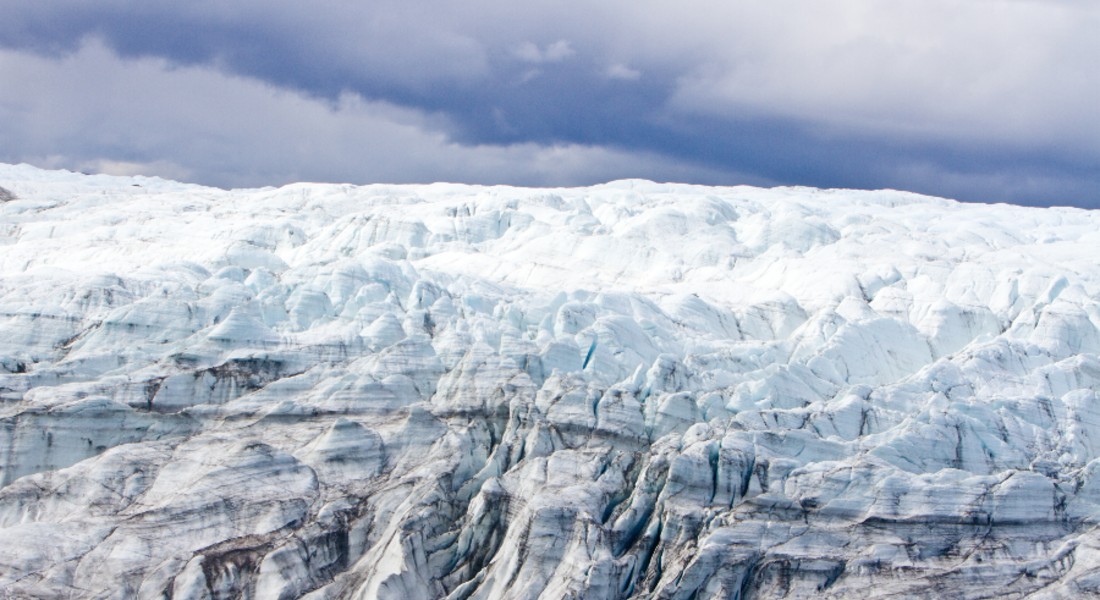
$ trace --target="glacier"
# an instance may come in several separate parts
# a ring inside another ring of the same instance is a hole
[[[674,185],[632,180],[582,188],[297,184],[276,188],[224,190],[143,177],[107,177],[0,164],[0,489],[0,596],[17,598],[606,599],[985,597],[1054,598],[1100,595],[1100,212],[967,204],[902,192]]]

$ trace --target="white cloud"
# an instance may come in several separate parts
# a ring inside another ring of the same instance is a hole
[[[536,64],[545,64],[561,62],[573,56],[575,52],[572,48],[570,42],[566,40],[558,40],[542,48],[532,42],[528,41],[522,43],[514,50],[514,55],[521,60]]]
[[[612,79],[632,81],[637,80],[642,76],[640,71],[618,63],[609,66],[606,72],[608,77]]]
[[[184,181],[191,179],[194,175],[193,171],[168,160],[156,160],[145,162],[111,160],[103,158],[94,158],[77,164],[76,169],[82,172],[119,176],[155,175],[163,178]],[[44,167],[63,167],[69,165],[57,164],[50,164],[66,160],[62,157],[54,157],[45,161]]]
[[[1100,119],[1092,118],[1100,99],[1100,39],[1100,4],[1055,5],[1005,0],[952,1],[948,0],[823,0],[811,3],[778,0],[752,7],[740,2],[723,38],[702,34],[708,54],[682,73],[670,104],[675,110],[719,116],[748,115],[791,117],[826,130],[888,135],[905,139],[1059,145],[1069,142],[1097,151],[1100,138]]]

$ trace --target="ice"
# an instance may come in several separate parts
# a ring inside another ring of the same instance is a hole
[[[584,188],[538,189],[454,185],[372,186],[305,184],[231,192],[150,178],[111,178],[0,164],[0,280],[0,594],[16,597],[496,598],[1077,597],[1100,593],[1100,543],[1100,263],[1100,213],[1074,209],[970,205],[894,191],[690,186],[631,180]]]

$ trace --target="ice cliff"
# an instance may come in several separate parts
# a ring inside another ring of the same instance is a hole
[[[491,598],[1072,597],[1100,592],[1100,213],[1079,210],[969,205],[893,191],[715,188],[624,181],[588,188],[298,185],[228,191],[144,178],[112,178],[0,165],[0,382],[0,597],[133,598],[487,599]]]

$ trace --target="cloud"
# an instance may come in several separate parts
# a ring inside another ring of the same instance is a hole
[[[639,70],[633,69],[622,64],[617,63],[609,66],[606,72],[608,77],[614,79],[633,81],[638,79],[642,76]]]
[[[1091,75],[1100,64],[1100,38],[1089,33],[1100,25],[1100,10],[1086,5],[1057,7],[1028,2],[984,1],[962,3],[937,0],[900,0],[893,2],[817,2],[810,5],[780,1],[774,10],[791,9],[789,17],[777,20],[770,10],[745,13],[729,37],[741,40],[680,78],[670,103],[679,110],[718,116],[752,113],[801,119],[825,131],[870,133],[898,138],[964,142],[977,140],[1032,147],[1037,143],[1055,147],[1067,143],[1100,157],[1100,119],[1086,118],[1100,96],[1100,80]],[[779,39],[787,43],[764,43],[760,37]]]
[[[168,2],[113,0],[76,4],[54,0],[26,3],[0,0],[5,16],[0,46],[60,62],[96,39],[105,52],[132,59],[157,58],[162,68],[187,68],[265,84],[266,94],[281,93],[329,107],[321,126],[365,132],[368,120],[395,140],[404,126],[444,142],[416,147],[440,152],[436,179],[454,175],[447,143],[463,149],[596,148],[623,156],[648,156],[671,166],[652,175],[690,167],[700,183],[722,183],[737,177],[824,186],[903,187],[964,198],[1040,202],[1100,203],[1100,121],[1094,114],[1100,99],[1100,4],[1030,0],[822,0],[635,2],[532,1],[521,6],[496,0],[351,3],[339,0],[306,3],[271,0]],[[261,172],[291,176],[302,157],[288,145],[260,153],[273,162]],[[176,161],[169,146],[142,149],[140,139],[114,137],[119,153],[130,143],[151,160]],[[273,137],[260,127],[243,130],[221,142],[244,144]],[[59,134],[36,151],[45,154],[65,153],[77,142]],[[195,140],[181,133],[178,143],[222,154],[215,136]],[[271,128],[296,129],[295,115],[272,109]],[[56,98],[36,97],[21,100],[42,107],[62,102]],[[0,140],[0,152],[21,153],[13,142]],[[406,156],[422,175],[431,162]],[[195,177],[215,181],[207,167],[194,167]],[[1036,188],[1035,181],[1055,182],[1056,194]],[[67,123],[88,111],[52,114]]]
[[[169,179],[180,181],[187,181],[195,175],[192,170],[167,160],[153,160],[145,162],[111,160],[104,158],[93,158],[77,163],[75,169],[81,172],[119,176],[154,175]],[[41,166],[55,168],[73,167],[64,157],[56,155],[45,160]]]
[[[531,42],[525,42],[518,46],[515,52],[516,57],[526,62],[538,64],[560,62],[576,54],[567,40],[558,40],[542,48]]]
[[[147,174],[187,180],[196,175],[202,182],[229,187],[278,184],[301,180],[365,182],[424,182],[438,180],[545,185],[589,184],[616,178],[647,176],[659,179],[713,178],[722,175],[650,153],[626,151],[592,145],[520,143],[464,145],[451,140],[444,131],[445,117],[344,93],[334,102],[280,89],[261,82],[199,67],[173,67],[162,59],[122,59],[94,40],[60,61],[13,51],[0,51],[0,78],[9,84],[0,89],[0,135],[5,141],[0,160],[113,174]]]

